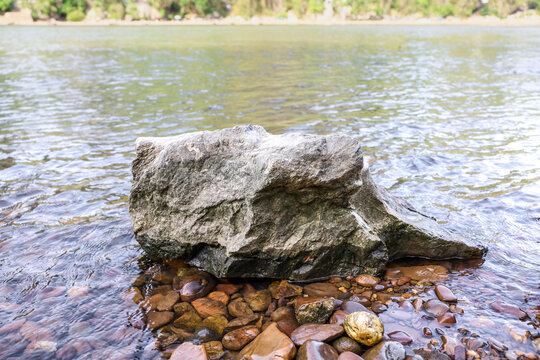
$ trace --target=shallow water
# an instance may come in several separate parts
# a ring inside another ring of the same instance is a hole
[[[54,334],[58,348],[75,338],[93,339],[96,347],[108,349],[110,359],[123,354],[137,359],[153,345],[152,333],[130,327],[140,313],[136,305],[122,299],[121,293],[130,288],[137,274],[151,265],[135,242],[127,209],[135,137],[162,136],[249,123],[263,125],[269,132],[347,133],[362,142],[376,181],[471,241],[484,243],[490,250],[482,267],[452,275],[449,284],[467,306],[464,324],[484,315],[494,320],[499,330],[476,328],[477,333],[496,336],[522,352],[533,351],[532,343],[512,344],[503,328],[510,325],[526,329],[538,337],[537,321],[540,299],[540,28],[382,27],[305,27],[106,27],[100,28],[0,27],[0,326],[24,317]],[[528,311],[531,319],[522,322],[493,311],[486,303],[499,299]],[[2,358],[21,357],[28,343],[16,337],[4,335],[0,353]],[[27,351],[23,358],[54,358],[55,352]]]

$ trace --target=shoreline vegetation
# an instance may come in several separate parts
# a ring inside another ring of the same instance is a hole
[[[66,25],[70,26],[177,25],[453,25],[486,26],[540,26],[540,0],[0,0],[0,25]]]

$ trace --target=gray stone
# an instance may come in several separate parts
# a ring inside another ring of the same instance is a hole
[[[335,134],[323,136],[293,133],[272,136],[259,126],[240,126],[229,129],[198,132],[163,138],[138,138],[136,144],[137,154],[133,164],[134,181],[128,203],[136,238],[151,256],[183,259],[220,277],[266,277],[296,279],[307,279],[330,275],[345,275],[361,273],[379,273],[388,261],[410,256],[433,258],[466,258],[482,256],[485,250],[477,246],[471,246],[440,228],[435,220],[416,211],[408,204],[376,186],[363,159],[360,145],[357,140],[348,136]]]

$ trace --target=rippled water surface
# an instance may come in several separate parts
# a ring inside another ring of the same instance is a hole
[[[127,209],[135,138],[139,136],[164,136],[249,123],[263,125],[269,132],[346,133],[361,141],[377,182],[454,230],[488,246],[490,251],[482,267],[452,276],[449,283],[463,301],[468,320],[490,317],[500,330],[476,329],[511,343],[500,329],[513,325],[539,336],[535,316],[540,311],[540,28],[367,27],[1,27],[0,32],[0,327],[23,317],[40,325],[35,331],[50,331],[58,348],[72,339],[87,338],[106,353],[82,349],[79,356],[141,358],[152,349],[152,333],[130,326],[140,314],[136,305],[120,296],[150,264],[135,242]],[[29,343],[13,336],[0,335],[0,358],[55,358],[55,352],[25,350]],[[488,302],[499,299],[518,306],[530,314],[528,321],[513,320],[490,309]],[[521,351],[534,351],[529,339]]]

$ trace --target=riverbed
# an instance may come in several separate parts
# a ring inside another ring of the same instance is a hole
[[[145,256],[135,241],[127,208],[135,139],[140,136],[167,136],[192,131],[224,128],[239,124],[262,124],[271,133],[298,132],[322,134],[343,132],[360,140],[376,181],[455,232],[490,249],[482,264],[451,274],[445,284],[457,292],[465,310],[463,326],[475,327],[474,319],[488,319],[498,325],[494,328],[473,328],[482,336],[494,336],[523,353],[535,351],[530,339],[514,345],[505,328],[518,328],[538,337],[540,257],[540,28],[401,26],[373,27],[322,26],[272,27],[1,27],[0,37],[0,327],[22,319],[38,324],[39,331],[49,332],[57,349],[74,339],[91,339],[98,346],[138,359],[155,341],[152,331],[133,327],[142,311],[123,296],[140,274],[155,264]],[[1,358],[55,358],[55,350],[27,348],[30,342],[17,335],[0,344]],[[518,307],[529,315],[525,322],[496,311],[487,304],[496,299]],[[96,352],[91,346],[76,356],[85,358]]]

